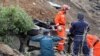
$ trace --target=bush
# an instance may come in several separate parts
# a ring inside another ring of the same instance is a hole
[[[29,30],[31,30],[34,26],[33,21],[32,23],[32,19],[22,8],[18,7],[11,6],[9,7],[4,7],[0,8],[0,36],[4,36],[11,34],[16,34],[24,32],[25,33]],[[0,38],[1,38],[2,37],[0,37]]]
[[[3,33],[3,34],[7,34],[7,32],[11,31],[17,34],[19,33],[17,32],[25,32],[33,28],[34,26],[34,25],[30,16],[28,16],[28,15],[24,10],[19,7],[15,7],[11,6],[12,7],[2,7],[0,10],[0,27],[1,25],[0,30],[0,34]]]

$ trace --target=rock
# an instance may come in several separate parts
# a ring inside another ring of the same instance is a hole
[[[19,50],[13,49],[9,46],[1,42],[0,43],[0,55],[11,56],[25,56],[18,51]]]
[[[0,53],[6,54],[9,55],[14,55],[13,49],[7,45],[3,43],[0,43]]]

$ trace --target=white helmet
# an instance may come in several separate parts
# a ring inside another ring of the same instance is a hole
[[[71,7],[65,4],[63,6],[62,4],[62,9],[69,10],[70,8]]]

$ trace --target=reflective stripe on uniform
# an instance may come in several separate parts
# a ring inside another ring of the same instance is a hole
[[[63,43],[57,43],[60,44],[65,44]]]

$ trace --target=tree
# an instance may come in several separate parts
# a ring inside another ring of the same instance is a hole
[[[25,47],[23,47],[25,43],[24,40],[27,39],[27,31],[28,31],[34,28],[34,25],[32,19],[22,8],[18,7],[11,6],[9,7],[4,7],[0,8],[0,36],[2,37],[0,37],[3,41],[5,38],[4,37],[8,38],[6,37],[9,37],[5,35],[15,35],[19,37],[20,43],[20,49],[21,53],[23,50],[21,50]]]

